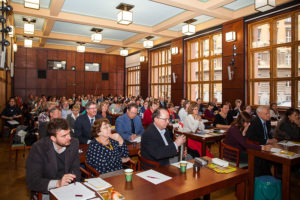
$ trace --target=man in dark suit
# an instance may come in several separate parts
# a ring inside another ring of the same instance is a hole
[[[167,103],[165,102],[165,98],[164,97],[160,97],[159,100],[160,105],[158,106],[161,108],[167,108]]]
[[[258,116],[254,118],[251,123],[246,133],[246,136],[249,140],[257,142],[261,145],[276,143],[278,141],[275,139],[273,139],[271,132],[270,116],[270,112],[268,107],[266,106],[259,106],[256,111]],[[271,175],[271,171],[270,170],[271,166],[270,162],[267,161],[263,159],[257,158],[255,160],[255,176],[270,175]]]
[[[75,122],[75,126],[74,131],[76,136],[79,140],[80,144],[89,144],[91,140],[91,127],[93,123],[94,123],[96,119],[101,118],[98,114],[97,116],[97,107],[95,102],[89,101],[86,105],[86,114],[82,115],[77,118]]]
[[[162,166],[169,164],[169,158],[173,157],[178,153],[178,148],[186,141],[186,137],[183,135],[179,136],[174,142],[172,139],[166,128],[169,122],[169,114],[167,110],[163,108],[158,108],[152,115],[153,122],[142,135],[141,144],[141,153],[142,157],[146,158],[146,159],[158,162]]]
[[[77,181],[80,181],[80,165],[78,149],[79,147],[79,141],[75,138],[71,138],[70,133],[70,129],[68,123],[65,119],[58,118],[50,121],[47,126],[48,137],[44,137],[34,144],[31,149],[28,157],[26,163],[26,180],[27,186],[30,190],[47,194],[50,189],[64,186],[69,184],[76,178]]]

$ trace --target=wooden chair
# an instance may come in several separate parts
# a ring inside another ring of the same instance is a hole
[[[85,169],[89,174],[90,172],[90,177],[87,178],[95,177],[99,177],[100,175],[100,174],[97,170],[92,167],[93,166],[88,165],[87,161],[85,159],[84,166],[85,164]]]
[[[42,193],[40,192],[31,191],[31,195],[30,200],[42,200]]]
[[[10,131],[9,142],[10,146],[9,155],[9,163],[10,163],[12,159],[12,155],[13,151],[17,152],[15,154],[15,168],[17,165],[18,153],[20,150],[24,151],[25,154],[25,151],[31,149],[31,146],[27,146],[24,144],[13,144],[13,139],[16,133],[16,128]]]
[[[149,160],[141,156],[140,150],[138,153],[138,169],[139,171],[142,170],[152,169],[156,169],[160,166],[158,162],[152,161]]]
[[[230,164],[240,168],[247,168],[248,166],[248,164],[246,163],[240,163],[240,150],[234,147],[232,147],[226,144],[222,141],[221,144],[221,153],[220,158],[225,160],[229,161]]]

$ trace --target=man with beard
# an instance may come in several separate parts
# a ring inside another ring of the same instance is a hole
[[[80,165],[78,149],[79,145],[79,141],[75,138],[71,138],[70,129],[68,123],[65,119],[58,118],[50,121],[47,126],[48,137],[43,138],[34,144],[31,149],[28,157],[26,163],[26,180],[27,186],[30,190],[43,193],[43,199],[47,198],[50,189],[65,186],[69,184],[74,180],[80,181]]]

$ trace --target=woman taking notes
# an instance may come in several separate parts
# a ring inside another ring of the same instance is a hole
[[[116,133],[112,135],[109,120],[105,118],[100,118],[95,121],[92,127],[91,133],[94,138],[89,145],[86,156],[87,163],[98,171],[102,174],[122,169],[122,163],[127,163],[130,159],[128,155],[128,150],[126,145],[124,141],[120,135]]]

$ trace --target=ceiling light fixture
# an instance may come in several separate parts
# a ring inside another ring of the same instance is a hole
[[[146,38],[146,39],[143,43],[144,48],[152,48],[153,46],[153,41],[151,39],[155,38],[153,36],[149,36],[147,37]]]
[[[23,18],[24,24],[24,34],[34,34],[34,23],[36,23],[36,20],[35,19],[31,19]]]
[[[123,56],[127,56],[128,54],[128,50],[125,48],[124,48],[120,50],[120,55]]]
[[[81,53],[85,52],[85,46],[84,45],[85,43],[80,42],[76,42],[80,45],[77,46],[77,52]]]
[[[276,5],[276,1],[274,0],[255,0],[255,10],[262,12],[264,12],[268,10],[273,9]]]
[[[118,13],[117,17],[117,21],[119,24],[128,25],[132,23],[133,21],[133,15],[131,11],[130,10],[135,6],[128,4],[122,3],[120,4],[116,7],[116,8],[120,10],[122,10]]]
[[[25,37],[24,35],[24,47],[29,48],[33,47],[32,46],[33,41],[32,40],[33,37]]]
[[[91,35],[91,39],[93,42],[97,42],[98,43],[102,41],[102,35],[103,34],[99,33],[103,31],[103,29],[96,28],[92,28],[91,31],[96,32]]]
[[[40,4],[39,0],[25,0],[24,3],[24,7],[29,8],[35,9],[39,9],[40,8]]]
[[[191,24],[197,21],[196,19],[191,19],[189,20],[188,20],[184,22],[186,24],[182,26],[182,33],[185,35],[191,35],[195,33],[196,32],[196,28],[195,25]]]

